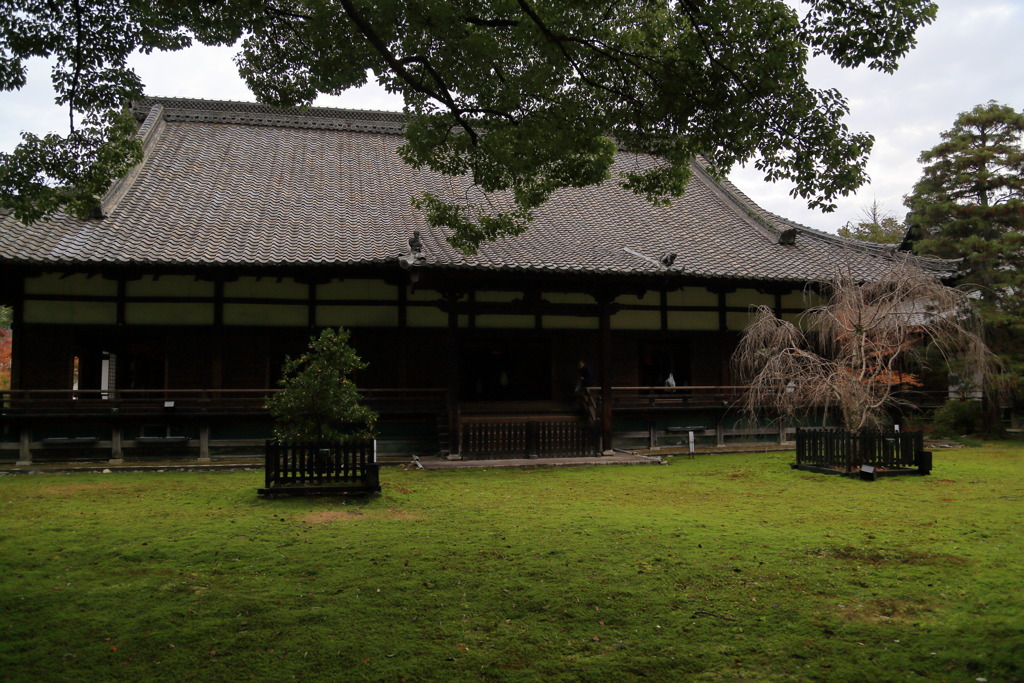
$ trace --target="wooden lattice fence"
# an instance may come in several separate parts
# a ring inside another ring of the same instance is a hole
[[[806,470],[838,473],[859,476],[870,474],[870,479],[877,475],[894,474],[929,474],[932,467],[932,454],[924,450],[923,433],[919,431],[881,431],[867,430],[855,432],[840,429],[820,428],[798,428],[796,435],[796,461],[792,467]]]
[[[462,422],[460,433],[460,454],[468,458],[578,457],[599,455],[598,442],[594,429],[581,421],[547,420],[479,420]]]
[[[375,493],[381,490],[379,479],[379,465],[376,461],[376,442],[372,438],[336,443],[285,444],[275,440],[267,440],[265,447],[265,487],[259,490],[260,495],[271,496],[282,494],[331,493]]]

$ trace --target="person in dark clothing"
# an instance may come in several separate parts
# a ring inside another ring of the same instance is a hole
[[[592,371],[582,359],[578,363],[579,375],[575,391],[578,392],[585,388],[593,386],[596,384]]]

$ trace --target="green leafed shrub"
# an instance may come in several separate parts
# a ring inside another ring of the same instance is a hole
[[[281,441],[298,442],[343,441],[362,438],[371,438],[375,435],[377,415],[374,411],[360,404],[360,396],[350,375],[366,366],[349,343],[349,331],[340,328],[336,330],[326,329],[317,337],[311,338],[308,351],[297,358],[287,358],[283,368],[283,377],[279,383],[283,389],[269,400],[267,406],[275,421],[275,434]]]
[[[980,433],[983,428],[983,414],[981,401],[972,400],[948,400],[934,411],[931,418],[929,432],[936,437],[954,438],[962,435]]]

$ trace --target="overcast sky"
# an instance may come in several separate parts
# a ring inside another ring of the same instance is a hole
[[[809,210],[802,201],[789,197],[789,185],[764,183],[754,169],[737,169],[730,178],[746,193],[765,208],[803,224],[833,232],[848,221],[854,221],[873,200],[901,219],[906,213],[901,201],[920,177],[919,154],[938,143],[940,133],[950,128],[957,114],[991,99],[1024,111],[1024,0],[939,0],[938,20],[919,33],[919,44],[893,76],[863,70],[841,70],[824,61],[811,64],[811,85],[838,88],[848,99],[852,111],[847,123],[852,130],[871,132],[877,140],[868,166],[871,182],[852,197],[840,200],[838,212],[827,214]],[[251,101],[252,97],[238,76],[232,61],[234,49],[198,47],[183,52],[134,57],[133,64],[151,95]],[[11,151],[19,140],[19,132],[25,130],[40,134],[67,131],[67,113],[54,106],[47,65],[40,60],[31,63],[28,85],[20,92],[0,94],[0,150]],[[401,110],[401,101],[373,86],[338,97],[320,98],[317,105],[372,109]]]

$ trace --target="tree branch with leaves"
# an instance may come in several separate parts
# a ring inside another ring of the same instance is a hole
[[[432,224],[451,229],[451,243],[470,253],[484,241],[522,233],[538,209],[559,189],[597,184],[609,179],[617,149],[657,156],[662,164],[622,172],[616,181],[657,204],[684,193],[693,157],[703,155],[714,174],[724,176],[734,165],[750,162],[770,181],[784,180],[812,207],[834,210],[835,200],[863,185],[872,136],[846,128],[847,102],[836,90],[811,88],[805,75],[810,55],[823,55],[844,68],[862,65],[889,73],[913,46],[917,29],[933,21],[938,7],[930,0],[889,0],[882,11],[874,0],[804,0],[804,16],[782,0],[616,0],[599,2],[508,0],[76,0],[73,4],[32,0],[0,0],[0,89],[13,90],[25,83],[24,61],[31,56],[55,57],[59,104],[89,123],[65,137],[27,138],[14,154],[0,156],[0,203],[13,209],[20,220],[33,221],[59,210],[94,216],[99,196],[141,153],[120,111],[124,103],[142,95],[142,85],[125,61],[134,50],[176,50],[196,40],[209,44],[242,43],[238,70],[260,102],[297,107],[366,83],[369,75],[404,99],[409,122],[402,154],[407,163],[446,174],[469,176],[485,199],[424,194],[415,199]]]

